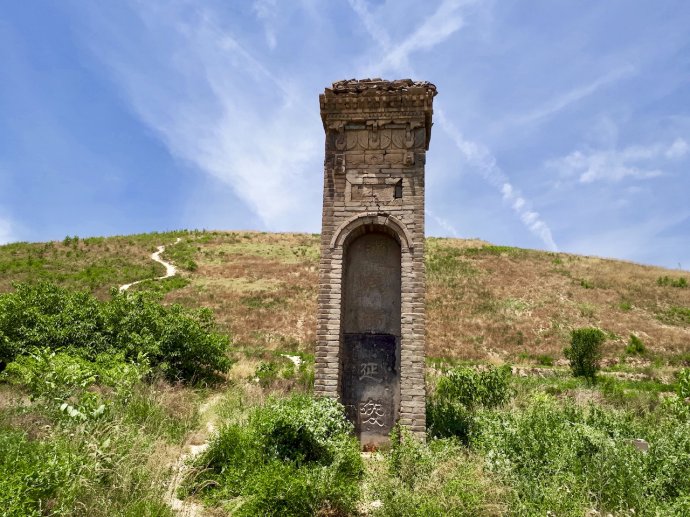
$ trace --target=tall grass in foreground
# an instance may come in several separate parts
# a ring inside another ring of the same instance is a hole
[[[530,389],[517,389],[519,397],[511,401],[501,397],[501,404],[478,404],[487,383],[480,380],[487,372],[470,374],[466,369],[456,369],[440,379],[430,398],[432,430],[457,431],[454,436],[468,444],[463,453],[477,459],[484,476],[492,476],[504,490],[499,490],[507,515],[583,515],[592,510],[617,515],[690,515],[690,405],[679,396],[669,394],[663,401],[648,405],[637,404],[635,398],[615,398],[615,404],[604,402],[613,381],[596,386],[572,379],[574,386],[589,393],[590,403],[578,403],[568,396],[568,391],[556,391],[558,396],[548,394],[544,381],[529,381]],[[429,446],[417,446],[422,451],[410,456],[418,458],[419,466],[430,460],[434,447],[444,447],[432,441]],[[677,391],[682,397],[687,379],[686,372],[681,372]],[[438,412],[438,406],[457,408],[453,411]],[[444,494],[445,486],[442,482],[436,487]],[[406,501],[413,507],[413,492]],[[400,479],[415,479],[412,474]],[[507,393],[502,387],[495,393]]]
[[[146,294],[114,294],[111,300],[103,303],[86,293],[72,292],[49,284],[20,285],[14,293],[0,294],[0,507],[2,515],[15,516],[37,515],[94,516],[131,515],[172,515],[164,499],[168,467],[176,460],[181,442],[197,422],[196,392],[188,386],[170,384],[178,379],[190,382],[212,378],[227,367],[227,338],[215,333],[210,314],[163,306]]]
[[[251,410],[246,425],[230,424],[222,428],[205,453],[195,461],[196,471],[187,481],[186,491],[201,494],[207,502],[222,506],[224,510],[238,516],[271,515],[281,516],[346,515],[354,513],[359,496],[359,484],[362,474],[362,462],[359,451],[359,445],[352,435],[352,425],[345,419],[343,407],[336,401],[328,398],[316,399],[300,394],[281,399],[270,399],[267,403]]]

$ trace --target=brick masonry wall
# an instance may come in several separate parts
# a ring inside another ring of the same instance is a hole
[[[424,207],[424,165],[430,137],[433,98],[437,92],[432,84],[409,81],[355,80],[335,83],[320,96],[321,114],[326,134],[321,249],[315,384],[315,394],[323,396],[340,397],[341,375],[340,367],[343,259],[348,240],[370,231],[384,232],[394,236],[401,246],[401,275],[400,404],[398,411],[399,422],[421,437],[425,431],[425,397],[424,374],[425,334]]]

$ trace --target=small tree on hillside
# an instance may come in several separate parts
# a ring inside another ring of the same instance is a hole
[[[578,377],[581,376],[594,381],[596,373],[599,368],[599,363],[601,356],[601,346],[606,338],[604,332],[597,328],[590,327],[586,328],[575,329],[571,331],[571,345],[563,351],[569,361],[574,376]]]

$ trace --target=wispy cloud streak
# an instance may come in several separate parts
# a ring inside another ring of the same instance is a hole
[[[588,84],[577,87],[555,98],[548,101],[536,109],[526,114],[518,116],[511,121],[513,124],[520,125],[528,124],[540,121],[549,117],[578,102],[609,84],[630,76],[635,72],[635,68],[631,65],[627,65],[614,70],[593,81]]]
[[[387,30],[378,23],[373,15],[369,10],[366,0],[348,0],[350,5],[357,15],[370,36],[380,46],[379,53],[366,68],[365,74],[384,74],[388,72],[410,71],[409,57],[414,53],[421,50],[429,50],[446,40],[464,26],[464,21],[459,11],[462,6],[472,2],[457,0],[442,0],[438,8],[409,36],[401,42],[392,42]]]
[[[577,176],[579,182],[585,184],[597,181],[618,182],[626,178],[641,179],[651,179],[662,175],[663,171],[656,167],[662,160],[681,160],[690,153],[690,145],[683,138],[678,138],[669,144],[657,143],[645,146],[630,146],[620,150],[595,150],[575,151],[564,157],[547,161],[545,166],[559,171],[565,177]]]
[[[13,225],[9,219],[0,217],[0,245],[9,243],[17,240],[14,233]]]
[[[115,81],[122,87],[136,114],[158,134],[171,153],[230,186],[254,213],[258,215],[268,229],[290,229],[302,227],[309,207],[317,206],[319,189],[310,178],[318,160],[322,135],[317,115],[310,121],[305,101],[297,89],[291,89],[290,83],[274,75],[265,64],[242,44],[211,10],[186,18],[175,12],[136,3],[135,8],[150,33],[143,41],[157,40],[145,52],[158,68],[155,75],[145,69],[152,63],[141,63],[133,53],[138,49],[122,42],[106,44],[108,54],[104,59],[112,68]]]
[[[435,12],[421,24],[414,34],[399,45],[392,45],[386,30],[378,24],[368,9],[365,0],[349,0],[350,4],[361,20],[368,33],[380,46],[385,56],[378,65],[382,70],[405,71],[412,73],[408,58],[413,51],[423,48],[428,49],[441,43],[462,27],[464,22],[458,10],[467,3],[457,0],[443,1]],[[443,111],[437,106],[435,110],[435,116],[441,128],[451,139],[469,165],[481,175],[483,179],[499,191],[504,201],[508,203],[526,228],[541,240],[547,248],[554,251],[558,249],[549,226],[531,206],[530,202],[513,186],[508,177],[497,164],[496,160],[486,146],[467,140],[445,116]],[[457,234],[446,221],[431,215],[440,226]],[[390,51],[399,47],[400,51]]]
[[[432,218],[437,225],[447,232],[453,237],[460,237],[459,233],[455,227],[446,219],[439,216],[427,208],[424,213],[428,216]]]
[[[528,229],[532,233],[540,239],[548,249],[554,251],[558,250],[551,231],[549,227],[539,214],[531,208],[531,204],[510,181],[508,177],[497,164],[496,160],[487,148],[480,144],[467,140],[453,124],[446,117],[442,109],[436,107],[435,116],[438,124],[452,140],[461,153],[466,162],[481,175],[484,180],[501,192],[503,200],[508,203],[520,220]]]

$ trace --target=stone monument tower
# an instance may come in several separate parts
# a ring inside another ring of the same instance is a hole
[[[326,136],[324,178],[315,391],[317,395],[338,397],[344,405],[364,448],[386,442],[392,426],[398,422],[420,436],[425,432],[424,352],[425,344],[424,195],[425,158],[431,135],[433,99],[437,90],[431,83],[400,80],[365,79],[336,82],[320,96],[320,110]]]

